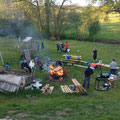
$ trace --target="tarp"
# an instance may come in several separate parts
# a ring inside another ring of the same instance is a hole
[[[27,37],[22,41],[24,42],[28,42],[32,40],[32,37]]]
[[[19,76],[11,74],[0,74],[0,91],[2,91],[13,92],[18,91],[21,86],[21,84],[25,84],[25,81],[26,77],[24,76]]]

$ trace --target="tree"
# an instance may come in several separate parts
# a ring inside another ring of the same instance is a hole
[[[94,35],[96,35],[100,30],[100,26],[99,21],[93,21],[95,22],[91,22],[88,27],[89,33],[89,37],[90,41],[93,41],[94,39]]]
[[[89,40],[92,41],[93,41],[94,37],[100,30],[99,20],[101,16],[100,12],[101,14],[101,12],[98,7],[90,6],[86,6],[88,7],[85,7],[82,13],[82,24],[80,28],[81,32],[87,31],[88,29],[89,36]]]
[[[45,6],[46,20],[46,32],[50,35],[51,35],[50,28],[50,14],[51,10],[50,12],[51,4],[52,0],[51,1],[49,0],[45,0]]]
[[[62,14],[62,9],[63,9],[63,6],[64,4],[67,0],[63,0],[60,6],[58,9],[57,15],[55,15],[55,13],[54,14],[55,35],[57,40],[60,40],[60,29],[61,27],[60,27],[60,22],[61,22],[61,14]],[[53,7],[56,7],[55,4],[54,5]],[[55,10],[55,8],[53,8]],[[55,2],[54,2],[55,3]]]
[[[120,0],[90,0],[93,2],[98,2],[99,1],[100,2],[102,6],[107,6],[109,8],[107,12],[107,13],[113,11],[120,13]]]

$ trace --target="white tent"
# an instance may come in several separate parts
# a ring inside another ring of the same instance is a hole
[[[25,42],[30,42],[32,39],[32,37],[27,37],[22,41]]]

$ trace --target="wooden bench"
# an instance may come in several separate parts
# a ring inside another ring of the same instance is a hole
[[[58,60],[64,63],[72,63],[72,64],[76,62],[74,62],[69,60]]]

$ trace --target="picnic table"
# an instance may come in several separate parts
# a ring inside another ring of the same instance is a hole
[[[110,68],[110,65],[109,64],[105,64],[95,63],[99,66],[101,66],[105,67]],[[118,70],[120,67],[117,67]]]

